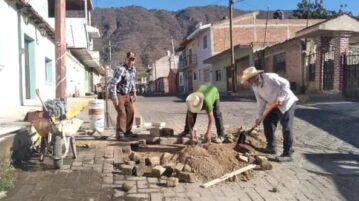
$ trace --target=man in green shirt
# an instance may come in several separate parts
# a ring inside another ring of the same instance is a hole
[[[221,113],[219,105],[220,100],[219,99],[219,94],[218,90],[215,86],[201,85],[197,91],[192,93],[186,98],[186,102],[188,110],[187,112],[185,126],[184,130],[181,135],[186,135],[189,133],[192,140],[197,137],[193,130],[197,115],[201,110],[205,110],[208,116],[208,124],[206,132],[204,136],[206,142],[210,142],[211,138],[211,128],[214,121],[216,126],[217,132],[217,137],[215,142],[219,143],[223,142],[224,138],[224,133],[222,113]]]

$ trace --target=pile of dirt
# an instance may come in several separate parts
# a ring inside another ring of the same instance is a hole
[[[233,149],[233,145],[229,144],[211,144],[205,147],[199,146],[189,146],[185,148],[178,153],[179,157],[178,158],[179,161],[190,166],[198,178],[203,181],[206,181],[220,177],[227,173],[231,172],[242,167],[247,165],[236,158],[237,152]]]

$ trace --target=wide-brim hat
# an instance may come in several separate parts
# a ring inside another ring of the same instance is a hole
[[[203,93],[199,92],[194,92],[190,94],[189,94],[186,99],[186,102],[188,110],[192,113],[199,113],[201,111],[203,104],[204,97]]]
[[[257,75],[263,72],[263,70],[258,70],[254,67],[253,66],[246,68],[243,72],[243,74],[241,78],[241,83],[243,84],[247,83],[248,79],[252,78],[252,77]]]

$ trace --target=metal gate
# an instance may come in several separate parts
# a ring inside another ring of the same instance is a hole
[[[323,90],[327,91],[332,90],[333,90],[334,84],[334,51],[330,51],[323,54]]]
[[[355,99],[359,100],[359,54],[354,54],[356,55],[350,55],[344,56],[343,61],[344,59],[344,94],[346,97]]]

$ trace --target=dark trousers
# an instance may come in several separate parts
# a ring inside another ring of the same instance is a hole
[[[295,102],[289,109],[288,111],[283,114],[281,112],[278,108],[269,113],[265,119],[263,121],[264,131],[267,142],[267,146],[273,148],[277,147],[276,146],[275,135],[275,131],[277,127],[278,122],[279,120],[282,126],[283,142],[283,146],[284,152],[282,153],[288,154],[292,151],[293,137],[293,133],[292,129],[294,116],[296,106]]]
[[[119,104],[116,108],[118,114],[117,116],[116,135],[117,136],[119,136],[120,133],[124,134],[130,131],[131,131],[134,119],[134,112],[133,105],[131,99],[129,95],[120,95],[116,96],[118,97]]]
[[[221,113],[219,104],[220,102],[221,101],[217,100],[214,102],[213,109],[213,113],[215,121],[215,123],[217,131],[217,136],[223,136],[224,138],[224,133],[223,120],[222,113]],[[187,113],[185,122],[184,133],[184,134],[188,134],[189,133],[188,118],[188,111]],[[192,130],[194,126],[196,121],[197,115],[197,113],[193,113],[193,121]]]

